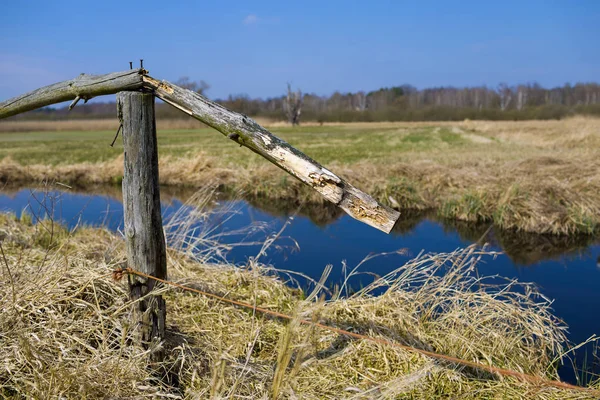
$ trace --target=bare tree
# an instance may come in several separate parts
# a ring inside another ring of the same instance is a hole
[[[353,109],[357,111],[364,111],[367,107],[367,97],[364,91],[360,91],[353,95],[352,104],[353,102]]]
[[[302,93],[300,89],[295,92],[292,91],[290,83],[287,83],[287,95],[285,99],[284,98],[283,108],[287,118],[288,122],[294,125],[299,125],[303,99]]]
[[[518,85],[517,88],[517,93],[516,106],[515,104],[516,109],[520,111],[521,110],[527,105],[529,92],[528,94],[528,86],[524,85]]]
[[[512,99],[512,91],[509,86],[505,83],[500,83],[498,86],[498,93],[500,97],[500,105],[501,111],[505,111],[508,107]]]
[[[205,82],[206,81],[200,80],[199,82],[191,81],[189,77],[185,76],[178,79],[175,84],[186,89],[191,90],[198,93],[202,95],[210,88],[210,85]]]

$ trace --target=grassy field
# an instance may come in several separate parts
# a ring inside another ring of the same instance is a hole
[[[499,376],[424,356],[398,347],[345,338],[337,334],[297,323],[303,318],[475,362],[518,371],[548,379],[557,379],[557,362],[567,347],[564,325],[552,315],[550,302],[540,297],[533,286],[474,277],[469,272],[480,257],[489,257],[483,251],[471,248],[447,254],[426,255],[412,261],[347,298],[334,294],[327,301],[319,300],[319,293],[303,294],[273,275],[273,271],[254,261],[240,269],[205,258],[191,258],[189,245],[184,251],[175,245],[184,231],[167,237],[169,279],[296,317],[291,322],[263,316],[181,290],[160,289],[168,304],[166,349],[167,359],[162,365],[170,380],[162,381],[147,366],[147,351],[136,343],[126,282],[113,280],[112,273],[126,259],[123,239],[105,230],[81,227],[73,233],[47,220],[32,224],[30,220],[0,214],[0,242],[2,266],[0,277],[0,398],[133,398],[260,398],[361,399],[384,398],[512,398],[577,399],[594,398],[595,393],[550,387]],[[598,382],[586,382],[597,389]]]
[[[600,140],[600,119],[578,117],[559,121],[494,122],[470,121],[455,123],[393,123],[309,124],[295,128],[274,124],[269,129],[332,170],[385,203],[400,209],[435,209],[441,217],[466,221],[492,221],[501,228],[551,234],[597,234],[600,230],[600,161],[597,156]],[[247,196],[294,201],[321,202],[310,190],[248,150],[237,146],[220,134],[210,129],[172,129],[178,125],[164,123],[158,133],[161,183],[173,185],[201,186],[209,182],[217,182],[224,188],[243,191]],[[115,130],[87,131],[44,131],[40,124],[38,132],[13,132],[35,127],[26,123],[0,123],[0,181],[15,185],[36,182],[46,179],[81,186],[97,183],[119,183],[122,175],[122,147],[109,148]],[[59,129],[79,128],[83,125],[70,125]]]

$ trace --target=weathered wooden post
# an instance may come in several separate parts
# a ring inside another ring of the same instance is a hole
[[[122,124],[122,133],[124,148],[124,170],[123,189],[124,221],[127,251],[127,262],[129,268],[163,279],[167,278],[165,238],[163,232],[160,203],[158,171],[158,157],[153,94],[137,92],[118,92],[117,97],[117,105],[119,118]],[[152,348],[163,340],[165,331],[166,305],[161,295],[148,295],[157,285],[157,281],[130,274],[129,281],[132,300],[137,300],[134,313],[143,345]],[[151,354],[150,359],[154,362],[161,362],[164,356],[164,350],[157,348]]]

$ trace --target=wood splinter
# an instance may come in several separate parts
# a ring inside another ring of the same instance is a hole
[[[73,109],[79,101],[82,98],[79,95],[75,97],[75,98],[69,106],[69,108],[68,106],[69,111]],[[87,102],[87,100],[84,101]]]

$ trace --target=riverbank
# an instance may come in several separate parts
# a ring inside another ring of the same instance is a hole
[[[256,398],[297,396],[303,398],[369,398],[373,396],[426,398],[456,396],[463,398],[499,397],[518,398],[586,398],[586,393],[529,384],[510,378],[498,379],[488,373],[441,362],[399,348],[344,338],[335,333],[261,316],[187,292],[166,290],[169,358],[165,365],[172,372],[171,387],[157,381],[144,366],[144,350],[134,346],[125,284],[112,279],[112,272],[126,260],[122,239],[103,229],[80,228],[74,234],[47,220],[34,225],[9,215],[0,215],[3,272],[0,281],[0,359],[4,360],[0,375],[3,397],[102,397],[109,393],[115,397],[149,395],[159,399],[167,395],[194,398],[245,396]],[[290,287],[266,267],[254,263],[241,268],[190,258],[173,247],[167,252],[170,279],[273,310],[323,322],[333,326],[464,359],[553,379],[557,378],[556,359],[567,346],[562,323],[552,316],[550,305],[530,286],[524,287],[512,281],[500,286],[487,286],[487,279],[476,280],[468,274],[477,258],[487,256],[472,248],[452,253],[422,256],[347,298],[335,296],[324,302]],[[385,292],[377,297],[371,295],[375,290]]]
[[[273,126],[272,131],[379,200],[401,210],[434,210],[441,217],[462,221],[494,223],[498,228],[556,235],[597,235],[600,231],[600,162],[595,151],[600,145],[600,119],[578,117],[560,121],[495,122],[471,121],[456,123],[376,123],[336,124],[295,128]],[[219,184],[223,190],[243,192],[246,197],[320,204],[324,201],[309,189],[251,152],[232,145],[231,141],[208,129],[159,131],[160,182],[166,185],[201,187],[210,182]],[[122,176],[122,149],[108,147],[113,132],[41,132],[0,134],[0,181],[11,185],[36,183],[47,180],[83,187],[100,183],[119,183]]]

